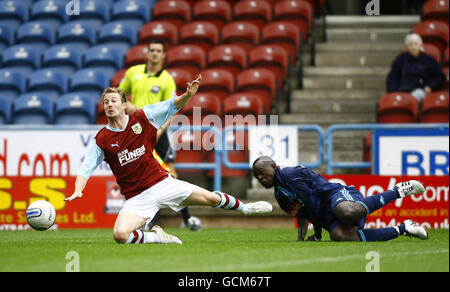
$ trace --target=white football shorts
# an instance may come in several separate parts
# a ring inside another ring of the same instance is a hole
[[[177,212],[186,207],[187,206],[179,206],[183,201],[191,195],[196,186],[184,181],[176,179],[169,175],[169,177],[151,187],[139,194],[125,201],[121,211],[125,211],[147,219],[147,222],[153,218],[160,208],[170,208]]]

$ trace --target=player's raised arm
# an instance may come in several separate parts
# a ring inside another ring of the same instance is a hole
[[[188,82],[188,86],[186,90],[186,92],[179,96],[175,97],[174,102],[175,106],[178,110],[182,108],[187,104],[191,97],[195,95],[200,85],[202,78],[201,73],[196,79],[190,82]]]

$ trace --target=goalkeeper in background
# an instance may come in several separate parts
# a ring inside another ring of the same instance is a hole
[[[149,42],[147,57],[147,63],[133,66],[129,68],[119,86],[127,95],[131,94],[131,102],[127,101],[127,113],[131,115],[137,110],[142,108],[146,105],[154,104],[163,101],[169,100],[176,95],[176,85],[172,77],[163,66],[166,51],[166,47],[164,42],[160,40],[153,40]],[[175,152],[171,146],[168,136],[167,131],[163,131],[153,152],[154,156],[159,163],[177,179],[177,174],[175,168]],[[199,218],[190,215],[188,208],[186,207],[181,212],[183,220],[182,225],[187,227],[191,230],[196,231],[202,228],[202,224]],[[159,219],[159,212],[158,212],[146,228],[151,228]],[[165,126],[166,128],[170,122],[170,119]]]

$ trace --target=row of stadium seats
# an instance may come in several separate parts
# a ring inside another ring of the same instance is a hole
[[[34,20],[42,20],[47,21],[53,25],[58,25],[74,19],[80,20],[85,19],[97,24],[116,19],[122,19],[139,27],[144,23],[159,19],[169,19],[179,26],[184,22],[195,20],[207,20],[219,27],[223,24],[232,20],[245,19],[261,25],[272,20],[290,18],[300,25],[306,19],[309,26],[312,22],[312,16],[315,9],[316,13],[323,4],[324,0],[284,1],[274,0],[242,1],[222,0],[184,1],[179,0],[159,1],[156,6],[153,0],[105,0],[101,1],[89,0],[80,0],[78,15],[68,15],[66,7],[69,1],[61,0],[39,0],[34,2],[30,0],[1,0],[0,5],[1,23],[17,28],[22,23]]]
[[[218,33],[216,27],[206,21],[190,22],[183,27],[190,35],[185,39],[175,34],[170,37],[174,25],[167,20],[150,22],[136,30],[136,26],[130,26],[122,19],[104,23],[97,32],[95,27],[75,18],[75,21],[70,21],[61,25],[53,37],[45,36],[45,31],[52,30],[43,22],[25,22],[15,37],[4,37],[6,48],[1,63],[3,68],[0,73],[0,95],[3,99],[9,97],[13,106],[15,98],[28,93],[37,94],[46,93],[54,99],[63,94],[72,93],[88,95],[97,102],[101,89],[105,87],[105,80],[112,80],[112,85],[117,86],[128,67],[146,62],[147,41],[156,38],[166,40],[169,46],[167,65],[181,91],[185,86],[187,78],[193,76],[200,71],[204,72],[205,92],[219,88],[215,92],[220,98],[233,93],[237,89],[258,89],[263,104],[264,112],[270,112],[272,102],[287,78],[289,64],[293,62],[300,49],[300,34],[296,26],[289,22],[276,21],[266,24],[261,33],[251,22],[232,22],[223,26],[222,34]],[[270,72],[262,70],[245,74],[252,76],[246,84],[238,84],[237,74],[248,68],[257,69],[267,68]],[[248,2],[250,8],[255,5],[259,7],[261,2],[272,7],[274,3],[269,4],[264,1],[242,1],[231,4],[238,5],[242,2]],[[308,1],[280,1],[277,5],[283,2],[301,3],[311,7]],[[183,1],[160,1],[154,5],[166,2],[170,6]],[[202,1],[213,7],[210,3],[224,4],[219,1]],[[208,35],[209,30],[218,34],[214,36]],[[202,37],[205,42],[210,42],[210,46],[202,44]],[[3,112],[16,112],[10,109],[3,109]],[[41,0],[51,6],[57,4]],[[209,76],[213,77],[209,85],[207,81]],[[93,1],[81,1],[81,8],[85,3]],[[82,16],[89,18],[87,11]],[[222,93],[220,87],[227,89]],[[122,0],[112,5],[127,1]],[[199,47],[208,50],[203,52]],[[212,68],[224,70],[208,70]],[[225,87],[223,82],[229,82]],[[35,2],[29,12],[33,10]],[[136,45],[137,41],[143,44]]]
[[[20,26],[14,39],[13,34],[8,27],[0,26],[0,38],[4,48],[3,51],[6,56],[8,47],[14,48],[23,45],[31,45],[36,48],[40,53],[48,48],[57,44],[64,44],[69,45],[84,53],[91,46],[102,44],[113,44],[122,49],[124,55],[130,47],[137,44],[137,30],[133,26],[125,24],[121,21],[116,21],[105,23],[99,30],[85,22],[77,21],[66,22],[58,30],[48,24],[37,21],[32,21],[24,23]]]
[[[0,70],[0,98],[8,100],[4,105],[15,105],[14,100],[19,98],[24,94],[28,96],[39,94],[47,97],[56,102],[59,96],[68,93],[75,93],[82,94],[89,98],[96,104],[104,88],[109,86],[109,76],[104,73],[105,69],[97,67],[93,68],[86,68],[75,71],[71,76],[57,68],[46,68],[34,71],[28,79],[18,68],[9,68]],[[184,92],[187,82],[195,78],[197,73],[201,73],[203,77],[202,86],[199,92],[208,92],[213,94],[222,101],[227,96],[235,92],[245,92],[258,96],[256,97],[262,105],[262,112],[258,110],[256,114],[270,113],[273,104],[280,90],[277,84],[277,75],[273,72],[277,70],[282,71],[276,61],[266,61],[262,58],[261,63],[255,62],[252,68],[243,68],[238,74],[234,75],[228,70],[226,62],[223,68],[219,65],[213,68],[195,71],[180,67],[174,67],[168,68],[178,86],[178,93]],[[265,46],[261,49],[276,49],[276,46]],[[2,112],[9,112],[11,109],[3,109]],[[115,82],[119,82],[120,78],[115,78]],[[121,74],[125,73],[126,69],[122,69]],[[273,70],[268,69],[273,66]]]
[[[107,120],[104,114],[102,101],[95,102],[89,95],[82,92],[76,92],[64,94],[56,100],[44,92],[34,92],[21,95],[13,101],[9,99],[0,97],[0,124],[8,124],[6,123],[19,124],[39,125],[46,124],[66,124],[70,125],[83,124],[91,124],[95,123],[106,124]],[[215,93],[205,91],[199,93],[194,97],[190,101],[180,113],[187,116],[192,125],[198,122],[203,122],[202,118],[208,115],[215,115],[222,124],[225,115],[241,115],[245,118],[248,115],[256,116],[264,114],[264,106],[257,93],[250,91],[237,92],[227,96],[222,100]],[[198,119],[193,117],[195,112],[194,107],[199,107],[201,110],[201,115]],[[249,119],[256,124],[259,120],[255,119]]]
[[[143,24],[151,20],[151,11],[154,4],[154,0],[120,0],[116,1],[110,0],[95,1],[91,0],[82,0],[78,2],[80,7],[79,11],[71,13],[66,12],[71,9],[69,1],[63,0],[40,0],[36,1],[24,0],[2,0],[0,3],[0,15],[1,17],[0,24],[6,24],[11,27],[17,28],[21,24],[30,21],[42,21],[52,25],[54,27],[74,19],[86,19],[97,25],[110,20],[120,19],[139,27]]]
[[[377,121],[380,123],[449,123],[449,101],[448,97],[449,81],[449,29],[448,24],[449,4],[449,0],[429,0],[424,4],[423,8],[421,21],[414,26],[412,31],[420,35],[423,41],[423,51],[431,56],[441,65],[443,73],[447,76],[441,91],[434,92],[430,94],[420,103],[411,94],[404,92],[395,92],[384,95],[380,100],[377,107]]]
[[[128,24],[133,28],[139,28],[145,23],[149,23],[151,18],[135,14],[141,11],[146,11],[150,7],[144,8],[138,6],[146,4],[138,1],[128,0],[123,0],[116,3],[114,7],[122,5],[124,10],[113,9],[113,15],[109,17],[105,15],[106,11],[102,6],[106,3],[91,0],[82,2],[80,15],[67,22],[70,18],[64,19],[67,15],[62,2],[48,0],[35,3],[33,6],[40,5],[44,6],[39,14],[32,14],[29,21],[27,16],[18,14],[23,13],[19,4],[10,4],[16,2],[8,1],[0,2],[0,14],[5,18],[0,21],[2,40],[10,45],[28,41],[41,42],[43,46],[50,44],[59,43],[75,38],[81,38],[90,45],[97,44],[97,33],[106,22],[119,20],[121,24]],[[273,19],[271,8],[265,1],[246,1],[235,4],[243,8],[237,10],[245,13],[243,18],[238,15],[233,19],[230,4],[224,1],[201,1],[195,4],[199,12],[190,17],[190,11],[182,11],[191,7],[184,1],[164,1],[156,3],[154,20],[162,20],[175,26],[175,34],[178,28],[188,32],[192,29],[182,29],[188,22],[197,21],[212,24],[215,28],[204,28],[216,39],[223,25],[232,21],[244,20],[255,25],[257,29],[262,30],[263,26],[272,21],[284,20],[294,24],[299,30],[305,40],[312,27],[313,15],[313,9],[310,3],[306,1],[282,1],[275,4]],[[111,33],[111,25],[99,32],[99,43]],[[144,37],[139,40],[143,43],[148,30],[143,30]],[[183,40],[184,34],[182,30],[179,40]],[[135,34],[126,31],[126,33],[134,38]],[[171,33],[174,29],[170,27],[165,29]],[[259,14],[263,9],[265,16]],[[175,37],[171,37],[172,45]],[[148,29],[152,29],[151,25]]]
[[[275,75],[269,70],[265,68],[252,68],[244,70],[238,74],[236,80],[231,73],[224,69],[220,68],[210,68],[199,72],[202,76],[202,85],[199,90],[198,97],[192,99],[186,107],[189,111],[194,107],[198,107],[202,108],[202,117],[210,114],[214,114],[222,118],[224,114],[259,115],[263,115],[271,112],[271,107],[277,97],[278,88],[277,88]],[[180,92],[184,91],[188,82],[196,77],[191,71],[180,68],[169,68],[168,71],[173,75],[179,91]],[[106,122],[103,110],[103,103],[99,100],[97,114],[97,123],[102,124]],[[228,104],[230,97],[236,97],[235,104]],[[201,101],[206,95],[211,99],[206,103]],[[219,109],[223,103],[223,111]]]
[[[427,95],[421,103],[413,96],[411,94],[404,92],[395,92],[384,95],[379,102],[377,111],[378,115],[377,119],[378,123],[448,123],[449,121],[449,91],[437,91]]]
[[[449,1],[447,0],[429,0],[424,3],[424,4],[422,8],[422,15],[421,13],[422,20],[432,19],[439,20],[446,22],[448,25],[449,17]]]

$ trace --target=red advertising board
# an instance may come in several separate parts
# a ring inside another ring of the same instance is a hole
[[[425,227],[432,228],[449,228],[449,202],[448,198],[449,188],[449,176],[387,176],[365,175],[340,175],[338,176],[325,176],[327,179],[347,185],[352,185],[361,192],[364,196],[368,196],[380,193],[388,189],[392,189],[397,183],[413,179],[423,182],[426,187],[426,192],[420,195],[416,195],[395,201],[369,215],[367,219],[366,228],[382,228],[388,226],[394,226],[402,222],[407,219],[412,219]]]
[[[25,210],[32,201],[45,199],[53,204],[57,212],[55,228],[112,228],[118,211],[122,207],[123,199],[113,176],[91,177],[81,199],[65,203],[64,198],[72,194],[75,180],[73,176],[65,177],[6,177],[0,178],[0,230],[29,229],[25,217]],[[329,179],[347,185],[353,185],[365,195],[373,195],[393,187],[398,182],[413,179],[421,180],[426,186],[426,192],[422,195],[418,195],[398,200],[373,213],[367,219],[367,228],[378,228],[395,225],[409,218],[414,220],[429,228],[448,228],[449,212],[448,192],[449,188],[449,176],[422,176],[418,177],[404,176],[345,175],[325,176]]]
[[[36,200],[48,200],[55,208],[57,214],[55,224],[53,228],[113,228],[117,210],[108,210],[107,201],[116,200],[120,202],[120,207],[123,200],[119,190],[117,189],[114,177],[92,177],[89,181],[86,187],[82,198],[71,202],[64,201],[64,198],[72,194],[74,187],[75,177],[11,177],[7,178],[0,178],[0,230],[5,230],[26,229],[30,228],[26,222],[25,213],[27,206]]]

